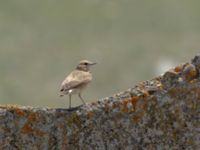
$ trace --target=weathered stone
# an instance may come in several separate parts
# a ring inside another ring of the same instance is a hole
[[[198,71],[198,67],[200,63],[200,57],[196,56],[191,63],[187,63],[179,66],[165,73],[164,75],[149,81],[141,82],[134,88],[128,90],[86,105],[79,106],[70,110],[66,109],[39,108],[25,107],[13,105],[4,105],[0,106],[0,149],[5,150],[46,150],[50,149],[69,150],[114,150],[118,149],[129,150],[166,150],[170,149],[185,150],[198,150],[200,146],[200,84]]]

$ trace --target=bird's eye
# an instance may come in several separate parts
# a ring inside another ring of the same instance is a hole
[[[88,65],[88,63],[84,63],[84,65]]]

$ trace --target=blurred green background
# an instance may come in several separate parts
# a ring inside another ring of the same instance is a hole
[[[190,60],[200,49],[200,0],[150,0],[152,1],[144,0],[5,0],[0,2],[0,104],[6,104],[13,103],[23,105],[58,107],[68,107],[68,97],[60,98],[59,95],[60,84],[67,74],[72,71],[79,61],[83,59],[87,59],[99,63],[92,69],[94,80],[83,94],[84,99],[88,102],[125,90],[143,80],[151,79],[177,64]],[[75,106],[82,102],[74,95],[72,104]]]

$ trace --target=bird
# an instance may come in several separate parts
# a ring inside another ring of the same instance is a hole
[[[84,105],[85,103],[85,102],[81,95],[83,91],[92,80],[92,75],[90,71],[90,67],[98,63],[92,62],[88,60],[83,60],[81,61],[80,61],[76,68],[67,76],[61,84],[60,93],[61,93],[60,95],[61,97],[65,95],[69,95],[69,108],[71,108],[71,103],[72,95],[74,95],[78,94],[79,97],[83,103]]]

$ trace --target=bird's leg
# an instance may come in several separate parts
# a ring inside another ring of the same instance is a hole
[[[69,94],[69,108],[71,108],[71,94]]]
[[[82,99],[80,92],[78,95],[80,99],[81,99],[84,104],[85,104],[83,97]]]

